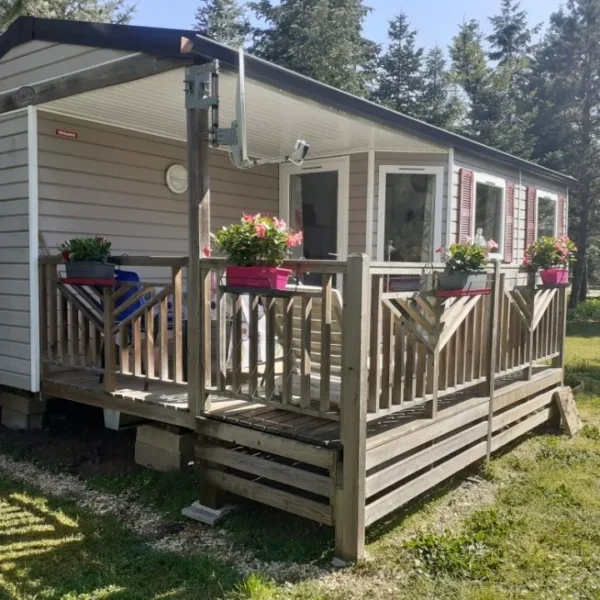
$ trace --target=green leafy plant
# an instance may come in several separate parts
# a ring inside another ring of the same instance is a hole
[[[60,245],[59,249],[63,258],[67,262],[98,262],[107,263],[110,257],[111,242],[102,236],[96,236],[85,238],[73,238]]]
[[[498,248],[497,243],[490,239],[485,245],[478,244],[471,240],[467,240],[467,242],[455,243],[448,248],[442,246],[435,251],[441,255],[446,265],[446,272],[448,273],[465,271],[470,272],[481,272],[489,263],[489,255],[491,251]]]
[[[284,221],[274,217],[243,214],[240,223],[233,224],[218,231],[213,237],[220,251],[226,255],[230,262],[238,266],[278,266],[289,256],[291,247],[300,245],[303,239],[302,232],[297,232],[289,228]],[[204,255],[209,254],[205,248]]]
[[[600,298],[592,298],[578,304],[576,308],[569,309],[567,316],[568,320],[574,322],[600,322]]]
[[[564,268],[568,267],[569,263],[575,262],[574,254],[577,250],[575,245],[568,236],[554,237],[544,236],[539,239],[528,247],[524,255],[524,264],[529,270],[536,271],[540,269]]]

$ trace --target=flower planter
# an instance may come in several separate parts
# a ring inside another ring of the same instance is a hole
[[[561,269],[553,268],[551,269],[544,269],[540,271],[540,274],[543,284],[547,286],[555,286],[564,285],[568,284],[568,269]]]
[[[458,296],[466,294],[487,293],[491,289],[488,284],[488,276],[484,273],[476,273],[465,271],[457,271],[450,273],[439,273],[440,290],[448,293],[444,295],[452,295],[452,293]]]
[[[242,267],[237,266],[235,267],[226,267],[227,286],[236,287],[253,287],[274,290],[285,290],[292,270],[276,267],[250,266]]]
[[[110,263],[97,262],[93,261],[74,261],[65,263],[66,271],[66,275],[68,279],[97,280],[113,280],[115,265]]]

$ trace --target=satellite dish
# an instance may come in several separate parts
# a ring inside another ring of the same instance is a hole
[[[245,55],[243,49],[239,48],[238,71],[238,77],[236,93],[236,120],[231,123],[232,137],[230,148],[230,155],[232,163],[237,167],[243,169],[265,164],[278,164],[286,162],[291,162],[297,165],[302,164],[310,148],[309,144],[302,140],[297,140],[294,151],[291,155],[279,158],[251,160],[248,156],[247,145],[246,110],[245,79]]]

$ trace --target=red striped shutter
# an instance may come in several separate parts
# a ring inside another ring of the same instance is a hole
[[[535,242],[536,224],[536,189],[528,186],[526,193],[526,217],[525,240],[525,245],[526,249]]]
[[[459,196],[459,212],[458,216],[459,220],[458,241],[462,243],[466,241],[472,234],[472,230],[471,226],[474,197],[474,172],[463,168],[460,171]]]
[[[504,259],[504,262],[508,263],[512,263],[513,259],[514,239],[514,225],[515,203],[515,183],[508,181],[506,183],[505,219]]]
[[[562,236],[567,234],[567,225],[566,204],[566,200],[565,196],[558,196],[558,205],[557,210],[558,214],[557,218],[558,220],[557,227],[558,235]]]

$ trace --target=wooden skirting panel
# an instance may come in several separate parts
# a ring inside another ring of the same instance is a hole
[[[371,524],[487,455],[488,405],[483,402],[441,421],[434,422],[386,445],[374,449],[367,453],[366,508],[366,525]],[[505,397],[499,397],[492,424],[491,452],[495,451],[550,419],[554,396],[559,388],[554,387],[530,398],[516,398],[513,393],[511,402]]]
[[[204,481],[218,489],[237,495],[328,525],[334,525],[334,505],[338,459],[338,450],[319,447],[251,429],[207,419],[198,419],[197,428],[199,439],[195,451],[197,467]]]

